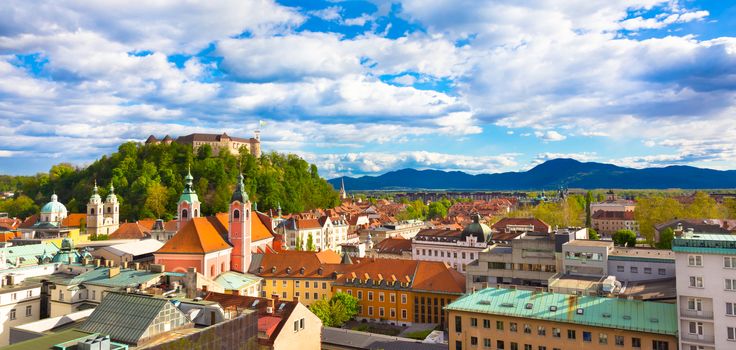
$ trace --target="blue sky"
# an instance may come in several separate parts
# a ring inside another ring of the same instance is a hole
[[[565,157],[637,167],[683,164],[731,170],[736,159],[736,4],[730,1],[589,0],[543,1],[410,0],[406,1],[221,1],[195,2],[159,1],[149,6],[130,6],[127,1],[8,1],[0,2],[0,174],[33,174],[62,161],[82,165],[113,151],[122,141],[143,141],[149,134],[178,136],[194,132],[224,132],[250,137],[261,119],[267,122],[262,131],[263,149],[297,153],[319,166],[323,176],[375,174],[407,167],[465,171],[473,173],[524,170],[551,158]]]

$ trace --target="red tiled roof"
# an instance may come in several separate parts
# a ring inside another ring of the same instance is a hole
[[[80,227],[82,223],[82,220],[86,220],[86,213],[70,213],[67,217],[62,220],[62,226],[69,227]]]
[[[0,228],[2,228],[6,230],[13,230],[17,229],[22,222],[22,221],[16,218],[10,218],[6,217],[4,218],[0,218]]]
[[[276,329],[279,324],[282,320],[282,317],[270,316],[263,316],[258,319],[258,331],[266,334],[270,338]]]
[[[410,289],[421,291],[461,294],[465,292],[465,276],[448,266],[443,262],[434,261],[412,260],[369,258],[355,259],[355,262],[349,270],[337,278],[336,283],[343,284],[349,282],[353,275],[360,279],[367,277],[373,280],[381,278],[386,281],[391,281],[394,277],[401,282],[405,282],[407,277],[411,280]]]
[[[38,214],[34,214],[34,215],[27,217],[19,226],[19,228],[29,228],[33,226],[38,220],[39,219],[39,215]]]
[[[401,254],[404,252],[411,252],[412,242],[413,241],[399,237],[394,238],[390,237],[383,240],[374,246],[374,250],[378,251],[379,253],[390,254]]]
[[[494,230],[500,231],[504,231],[508,225],[534,225],[534,232],[543,232],[547,233],[550,232],[550,226],[542,220],[535,218],[511,218],[505,217],[495,223],[491,226]]]
[[[635,216],[633,211],[607,211],[599,210],[592,214],[592,219],[615,220],[635,220]]]
[[[145,226],[141,225],[137,223],[125,223],[121,224],[117,230],[110,235],[110,239],[140,239],[148,237],[146,230]]]
[[[340,272],[340,267],[341,257],[336,253],[330,250],[325,250],[320,252],[292,251],[285,251],[277,253],[264,254],[257,270],[252,272],[262,277],[300,277],[323,278],[329,278],[333,272]],[[304,269],[302,274],[302,268]],[[320,268],[322,269],[320,274]]]
[[[205,254],[211,252],[227,249],[232,247],[221,237],[221,227],[217,227],[218,222],[209,218],[198,217],[190,220],[167,242],[155,253],[186,253]]]

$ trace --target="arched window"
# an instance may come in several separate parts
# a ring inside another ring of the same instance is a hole
[[[185,209],[183,209],[181,213],[181,217],[184,219],[186,219],[188,216],[188,211]]]
[[[112,209],[111,207],[108,207],[107,210],[108,213],[111,213]]]
[[[225,267],[225,263],[223,263],[225,262],[221,263],[221,273],[225,272],[226,271]]]
[[[234,210],[233,213],[233,218],[235,219],[239,219],[240,217],[240,211],[238,210]]]
[[[249,212],[247,209],[245,213],[246,214],[245,217],[247,219],[249,219]]]
[[[198,210],[196,209],[194,209],[194,213],[193,217],[198,217]]]
[[[95,214],[95,209],[93,208],[90,209],[90,214],[93,215]]]
[[[212,265],[211,268],[211,272],[210,276],[213,277],[215,276],[215,265]]]

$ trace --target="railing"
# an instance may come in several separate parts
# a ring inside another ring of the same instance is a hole
[[[714,342],[714,336],[699,335],[695,334],[690,334],[686,332],[681,336],[683,341],[684,341],[701,344],[713,344]]]
[[[693,310],[685,309],[680,311],[680,313],[682,317],[692,318],[697,319],[708,319],[712,320],[714,315],[715,314],[711,311],[699,311]]]

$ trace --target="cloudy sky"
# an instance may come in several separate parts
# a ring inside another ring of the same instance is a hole
[[[0,3],[0,173],[31,174],[63,161],[82,165],[113,151],[122,141],[143,141],[149,134],[178,136],[194,132],[219,132],[248,137],[263,119],[267,123],[262,129],[263,149],[297,153],[319,166],[323,176],[374,174],[406,167],[463,170],[474,173],[523,170],[550,158],[567,157],[638,167],[686,164],[719,169],[736,169],[736,3],[731,1],[589,0],[545,1],[520,0],[348,1],[244,0],[187,2],[160,0],[147,7],[126,1],[57,1],[5,0]]]

